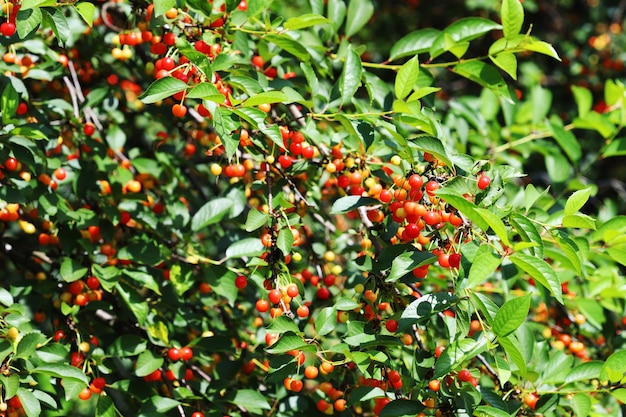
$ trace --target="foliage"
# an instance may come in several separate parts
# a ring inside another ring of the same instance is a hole
[[[0,223],[2,229],[0,306],[1,412],[11,416],[95,415],[99,416],[404,415],[619,415],[626,396],[624,337],[626,244],[624,208],[591,177],[606,160],[623,156],[626,88],[620,79],[605,80],[601,107],[587,85],[571,86],[574,105],[563,115],[552,110],[553,92],[520,69],[545,58],[559,63],[558,48],[532,33],[525,9],[542,3],[504,0],[485,15],[467,15],[439,27],[424,27],[399,36],[388,49],[371,49],[372,28],[383,6],[367,0],[311,0],[308,5],[267,0],[108,2],[26,0],[3,4],[0,157]],[[459,92],[449,88],[449,82],[463,83]]]

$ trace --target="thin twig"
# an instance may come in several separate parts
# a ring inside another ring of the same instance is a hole
[[[72,101],[74,113],[75,118],[78,119],[80,115],[79,107],[78,103],[78,99],[76,91],[70,80],[67,76],[64,76],[63,79],[68,89]]]

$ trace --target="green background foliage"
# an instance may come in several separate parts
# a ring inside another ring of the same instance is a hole
[[[624,362],[626,232],[623,173],[626,86],[622,76],[624,7],[595,3],[502,0],[465,2],[463,7],[363,0],[250,1],[57,2],[25,0],[19,5],[3,4],[0,155],[0,281],[0,412],[10,416],[116,416],[479,415],[620,416],[626,399]]]

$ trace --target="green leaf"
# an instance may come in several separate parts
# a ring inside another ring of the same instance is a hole
[[[53,30],[59,44],[63,45],[65,41],[71,38],[71,33],[68,21],[66,17],[62,8],[56,8],[51,11],[48,9],[43,9],[42,21]]]
[[[265,349],[267,353],[274,354],[280,354],[285,353],[291,350],[297,350],[310,351],[314,352],[317,350],[316,347],[305,342],[302,337],[298,336],[292,332],[287,332],[279,338],[277,342],[270,346]]]
[[[530,36],[525,36],[524,41],[519,44],[519,47],[524,50],[529,51],[540,53],[551,57],[561,62],[561,60],[558,54],[552,45],[546,42],[538,40]]]
[[[283,227],[279,232],[276,241],[276,246],[280,249],[284,256],[287,256],[291,251],[294,241],[293,233],[289,227]]]
[[[610,391],[611,395],[615,398],[624,403],[626,403],[626,388],[620,388]]]
[[[430,49],[431,60],[449,50],[449,47],[464,42],[468,42],[477,38],[493,30],[502,29],[501,25],[488,19],[476,17],[468,17],[459,19],[453,23],[438,35]]]
[[[542,239],[535,225],[527,217],[513,212],[509,217],[509,222],[517,232],[522,240],[522,241],[536,244],[537,245],[529,247],[532,254],[539,258],[543,258],[544,244]]]
[[[119,295],[135,318],[140,326],[144,326],[149,312],[149,307],[144,297],[131,287],[120,282],[118,282],[115,286]]]
[[[517,367],[522,377],[526,376],[527,368],[526,361],[523,356],[520,350],[520,345],[516,338],[511,336],[509,337],[498,337],[498,341],[504,350],[507,355],[513,362]]]
[[[390,402],[384,406],[380,413],[380,417],[413,417],[418,414],[426,408],[421,402],[413,400],[403,399],[397,399]]]
[[[318,14],[312,13],[303,14],[296,17],[292,17],[287,20],[283,25],[286,29],[292,30],[296,30],[301,29],[320,24],[332,24],[333,22],[329,19],[325,17]]]
[[[146,350],[147,346],[146,340],[138,336],[130,335],[123,335],[119,337],[110,345],[107,353],[111,356],[122,357],[126,357],[133,356],[137,355]]]
[[[19,358],[26,359],[30,358],[35,352],[39,346],[43,344],[46,338],[43,334],[35,332],[30,332],[32,333],[27,333],[20,339],[17,347],[16,352],[15,358]]]
[[[338,198],[334,203],[333,203],[330,214],[339,214],[349,212],[358,208],[358,207],[370,205],[379,204],[380,201],[371,197],[349,196]]]
[[[261,255],[265,250],[260,238],[254,238],[253,237],[249,238],[241,239],[231,244],[226,250],[225,255],[228,258],[237,258],[257,256]]]
[[[23,0],[21,4],[20,11],[38,7],[47,7],[56,5],[56,1],[54,0]]]
[[[17,395],[20,400],[23,409],[27,417],[39,417],[41,413],[41,406],[40,402],[37,398],[33,393],[33,392],[22,387],[18,389]]]
[[[592,400],[590,395],[586,393],[579,393],[575,394],[571,400],[573,409],[576,417],[585,417],[589,416],[589,412],[591,409],[592,404]]]
[[[477,83],[482,86],[491,90],[497,95],[510,103],[515,103],[509,87],[502,77],[498,70],[493,66],[481,61],[467,61],[456,65],[451,70],[457,74]]]
[[[420,266],[433,262],[436,258],[430,251],[409,250],[404,252],[400,255],[393,259],[391,269],[385,281],[390,282],[395,281],[412,272],[412,270]]]
[[[154,0],[154,10],[153,12],[155,17],[159,17],[163,15],[169,10],[174,7],[176,7],[176,0]]]
[[[595,230],[596,227],[595,220],[589,216],[584,214],[576,213],[576,214],[564,216],[561,223],[563,227],[572,228],[577,228],[590,229]]]
[[[106,141],[110,148],[117,151],[121,151],[126,144],[127,136],[123,129],[118,125],[114,124],[109,127],[106,132]]]
[[[2,93],[1,101],[2,107],[2,119],[4,124],[8,124],[12,117],[14,116],[20,100],[19,96],[13,84],[8,83],[4,89]]]
[[[427,28],[414,31],[406,35],[396,42],[391,49],[389,61],[392,61],[406,56],[410,56],[429,51],[434,41],[441,32],[439,29]]]
[[[465,286],[467,288],[472,288],[483,283],[501,264],[502,259],[490,251],[489,251],[478,254],[474,259],[470,267],[467,282]]]
[[[454,369],[460,366],[469,358],[481,353],[487,349],[486,339],[484,338],[477,341],[470,338],[454,340],[442,353],[435,363],[435,368],[433,378],[434,379],[440,378],[448,374]]]
[[[499,337],[505,337],[517,330],[525,321],[530,307],[530,293],[523,296],[514,298],[513,298],[504,303],[502,307],[498,311],[494,319],[492,326],[494,333]]]
[[[43,15],[40,8],[36,7],[37,8],[26,9],[22,6],[20,10],[17,15],[16,21],[17,31],[20,38],[25,38],[31,33],[37,29],[42,23]]]
[[[508,233],[506,227],[501,219],[493,213],[487,209],[481,208],[475,208],[475,212],[482,217],[485,221],[496,234],[500,239],[500,240],[508,246],[511,244],[508,238]]]
[[[474,416],[479,417],[511,417],[516,414],[510,414],[500,409],[489,406],[478,406],[474,411]]]
[[[218,103],[218,104],[223,102],[225,97],[218,91],[214,84],[206,82],[204,82],[197,85],[190,90],[185,96],[190,99],[195,98],[212,101]]]
[[[146,104],[149,104],[157,102],[187,89],[188,84],[174,77],[169,76],[157,80],[152,83],[144,93],[139,96],[139,99]]]
[[[268,224],[270,218],[269,214],[257,209],[251,209],[248,213],[247,219],[245,225],[245,229],[247,232],[251,232],[260,228]]]
[[[582,363],[574,367],[568,374],[564,382],[567,384],[569,383],[581,381],[587,381],[600,378],[601,371],[604,365],[604,363],[600,361],[589,361],[591,362]]]
[[[350,0],[347,10],[347,19],[345,29],[346,37],[349,38],[358,32],[361,28],[365,26],[373,15],[374,11],[373,3],[369,0]]]
[[[6,376],[4,375],[0,375],[0,383],[2,387],[3,391],[4,398],[10,398],[16,395],[18,390],[20,387],[20,377],[16,374]]]
[[[347,53],[346,59],[339,82],[339,88],[341,96],[341,104],[349,103],[361,84],[362,64],[360,57],[352,48]]]
[[[506,72],[509,76],[515,80],[517,79],[517,60],[516,56],[512,53],[506,52],[502,52],[495,56],[490,55],[489,57],[494,64],[502,70]]]
[[[424,136],[417,136],[410,139],[410,142],[413,147],[423,152],[427,152],[436,157],[440,161],[444,163],[449,167],[454,166],[448,153],[440,139],[430,136],[422,135]]]
[[[568,199],[565,204],[564,211],[565,216],[574,214],[578,212],[586,203],[588,201],[591,194],[591,187],[574,192]]]
[[[414,88],[417,82],[420,67],[419,64],[418,56],[416,55],[401,66],[397,73],[394,86],[396,97],[399,99],[404,99]]]
[[[484,231],[489,230],[489,225],[481,215],[476,211],[478,207],[468,201],[456,191],[445,187],[442,187],[435,192],[435,194],[447,203],[454,207],[477,226]]]
[[[254,95],[246,100],[242,105],[246,107],[250,107],[257,106],[261,104],[272,103],[280,103],[287,102],[288,98],[286,94],[280,91],[267,91]]]
[[[524,10],[520,0],[502,0],[501,17],[504,37],[507,39],[511,39],[520,33],[521,31],[524,19]]]
[[[333,306],[334,307],[326,307],[321,310],[318,314],[315,321],[315,327],[318,338],[319,337],[326,335],[330,333],[336,328],[337,324],[337,308]]]
[[[259,391],[247,389],[239,389],[237,390],[231,390],[231,393],[227,397],[228,401],[245,410],[268,410],[272,409],[265,396]],[[253,414],[265,414],[259,412]]]
[[[608,380],[612,384],[623,384],[626,380],[626,350],[621,350],[613,353],[607,358],[601,371],[601,380]]]
[[[583,118],[591,111],[593,103],[593,99],[592,94],[590,90],[584,87],[574,85],[570,87],[575,99],[578,109],[578,117]]]
[[[155,356],[150,350],[146,350],[139,355],[135,364],[135,374],[139,377],[143,377],[148,375],[160,368],[163,364],[164,358],[159,356]]]
[[[615,138],[610,141],[609,144],[604,147],[602,151],[602,155],[606,158],[616,156],[622,156],[626,155],[626,138]]]
[[[281,333],[291,332],[295,334],[299,333],[300,331],[297,324],[292,319],[284,315],[274,318],[266,330],[271,333],[276,333],[283,334]]]
[[[110,396],[104,395],[100,395],[97,402],[96,409],[96,417],[113,417],[117,416],[115,407],[113,401]]]
[[[409,304],[402,313],[400,321],[400,329],[404,329],[416,323],[422,323],[429,320],[434,315],[451,308],[454,304],[458,302],[458,298],[456,295],[446,292],[438,292],[440,293],[426,294],[420,297]]]
[[[78,3],[74,6],[79,15],[81,16],[87,25],[91,27],[93,23],[94,14],[96,9],[94,4],[90,3],[86,1],[83,1]]]
[[[285,51],[293,55],[300,60],[306,62],[310,61],[310,54],[302,44],[298,41],[292,38],[286,34],[268,34],[262,38],[274,44]]]
[[[88,268],[83,266],[80,262],[72,258],[66,257],[61,263],[60,269],[60,273],[62,278],[65,282],[72,282],[80,279],[84,277],[88,272]]]
[[[284,145],[280,131],[277,125],[268,126],[265,122],[266,114],[257,108],[247,107],[240,108],[232,110],[238,116],[245,120],[252,125],[253,128],[258,129],[276,144],[279,148],[284,148]]]
[[[63,364],[57,363],[51,363],[49,364],[43,364],[38,366],[30,371],[32,373],[38,373],[50,376],[51,377],[61,378],[66,380],[69,379],[84,383],[86,387],[89,383],[87,376],[79,369],[70,365]]]
[[[564,129],[558,116],[553,116],[550,120],[549,126],[555,140],[559,145],[571,161],[577,164],[582,156],[581,147],[575,135],[570,131]]]
[[[209,225],[219,222],[231,209],[233,205],[233,201],[229,198],[221,197],[212,200],[203,205],[193,216],[191,222],[191,227],[194,232],[199,231]]]
[[[9,291],[4,288],[0,288],[0,303],[7,307],[12,305],[13,303],[14,305],[14,301],[13,297]]]
[[[532,277],[543,286],[563,305],[561,283],[559,277],[549,264],[542,259],[538,258],[522,253],[515,253],[509,256],[509,260],[514,264]]]

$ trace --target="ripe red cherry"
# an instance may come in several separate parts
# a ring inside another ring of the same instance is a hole
[[[264,61],[262,57],[258,55],[254,55],[256,56],[253,56],[251,61],[252,65],[258,68],[262,68],[264,65]]]
[[[176,117],[181,118],[185,116],[187,112],[187,110],[186,106],[179,104],[174,104],[172,107],[172,114]]]
[[[180,357],[182,361],[189,361],[193,356],[193,352],[191,348],[187,346],[180,348]]]
[[[458,269],[460,266],[461,259],[461,255],[458,253],[451,253],[448,259],[449,265],[451,268]]]
[[[180,358],[181,360],[181,353],[179,349],[175,347],[173,347],[168,350],[168,358],[172,361],[178,361]]]
[[[16,26],[15,23],[11,22],[5,22],[0,25],[0,31],[4,36],[9,37],[15,34],[16,30]]]
[[[14,171],[17,170],[18,166],[18,162],[15,158],[11,157],[5,161],[5,166],[6,170],[10,171]]]
[[[292,283],[287,286],[287,290],[286,291],[288,296],[292,298],[294,298],[299,295],[299,291],[297,285]]]
[[[93,123],[88,122],[83,125],[83,133],[87,136],[92,136],[95,132],[95,127],[93,124]]]
[[[95,290],[99,288],[100,287],[100,283],[97,277],[93,276],[91,276],[87,278],[86,283],[89,288],[93,290]]]
[[[235,284],[238,289],[242,289],[246,287],[247,285],[247,278],[244,276],[242,275],[238,275],[235,280]]]
[[[479,176],[477,183],[478,188],[482,190],[486,189],[490,184],[491,180],[490,178],[483,173],[482,172]]]
[[[283,155],[279,156],[278,160],[282,168],[285,169],[290,168],[293,163],[293,158],[290,156],[286,155]]]
[[[316,293],[318,299],[322,300],[326,300],[330,297],[330,293],[329,289],[325,287],[322,287],[318,289]]]
[[[440,185],[437,181],[431,180],[426,185],[426,190],[429,196],[430,195],[434,195],[434,193],[440,186]]]
[[[469,370],[465,369],[462,370],[458,372],[458,379],[463,382],[470,382],[473,378],[473,377]]]
[[[281,292],[277,289],[273,289],[268,293],[268,297],[269,301],[273,304],[278,304],[280,301],[282,297],[282,296]]]
[[[416,174],[414,174],[409,177],[408,182],[412,189],[418,189],[422,187],[423,183],[423,179],[420,175]]]
[[[536,393],[529,393],[524,399],[525,404],[533,410],[535,410],[539,397]]]
[[[398,327],[398,323],[396,320],[390,319],[385,322],[385,326],[388,332],[394,333],[397,331]]]
[[[261,313],[267,312],[269,309],[269,303],[267,300],[263,300],[263,299],[257,301],[255,306],[257,311]]]
[[[200,412],[195,412],[190,416],[193,417],[204,417],[204,414]]]
[[[54,176],[60,181],[64,180],[66,178],[67,174],[66,170],[64,168],[60,167],[54,171]]]
[[[299,306],[296,312],[298,316],[298,317],[303,318],[308,317],[308,316],[310,312],[309,307],[305,305]]]

